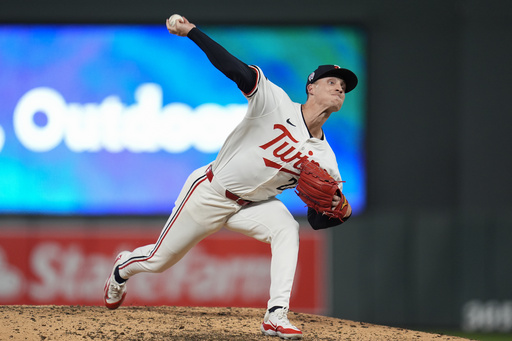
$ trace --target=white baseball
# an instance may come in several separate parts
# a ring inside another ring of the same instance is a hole
[[[182,21],[182,19],[183,19],[181,15],[177,14],[174,14],[170,16],[169,21],[169,22],[171,26],[175,26],[177,20]]]

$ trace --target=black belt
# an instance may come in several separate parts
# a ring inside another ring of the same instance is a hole
[[[245,200],[233,193],[226,189],[225,192],[225,197],[229,199],[234,201],[238,204],[242,206],[245,206],[253,202],[251,201]],[[206,171],[206,176],[211,183],[214,176],[213,173],[212,168],[213,167],[209,166]]]

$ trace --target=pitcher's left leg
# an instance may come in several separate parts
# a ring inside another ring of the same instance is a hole
[[[271,275],[270,298],[267,304],[268,309],[265,315],[261,330],[265,335],[277,335],[284,338],[295,339],[302,339],[302,332],[288,321],[287,316],[291,292],[297,264],[299,247],[299,225],[283,204],[277,199],[272,199],[267,201],[251,204],[243,208],[231,217],[226,224],[226,228],[234,231],[239,232],[263,242],[271,244],[272,257],[271,262]]]

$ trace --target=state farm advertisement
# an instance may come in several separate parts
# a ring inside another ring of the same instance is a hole
[[[17,305],[21,304],[36,305],[103,305],[102,295],[105,281],[111,271],[114,259],[119,251],[132,250],[140,246],[154,243],[160,232],[152,229],[89,229],[85,227],[68,229],[50,228],[18,227],[0,229],[0,305]],[[220,231],[202,241],[179,262],[167,271],[157,274],[138,274],[128,281],[128,294],[123,305],[220,306],[253,307],[264,308],[269,297],[270,275],[270,246],[240,234],[228,231]],[[321,314],[327,310],[328,288],[327,264],[328,246],[326,232],[305,229],[301,230],[301,240],[298,267],[292,294],[291,310]]]

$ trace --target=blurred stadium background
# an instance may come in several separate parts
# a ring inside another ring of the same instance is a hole
[[[180,156],[150,160],[146,153],[122,153],[102,154],[104,161],[81,159],[85,152],[53,154],[29,152],[19,144],[13,147],[13,111],[22,94],[38,86],[59,86],[69,103],[89,103],[71,88],[86,87],[97,103],[116,92],[126,104],[139,84],[158,82],[189,82],[180,67],[165,71],[151,70],[151,62],[128,58],[131,52],[113,53],[105,72],[122,56],[118,63],[138,76],[118,81],[128,83],[124,93],[117,91],[116,74],[89,74],[85,67],[77,85],[72,62],[64,70],[48,68],[44,83],[38,84],[30,70],[12,72],[13,61],[22,59],[35,68],[46,60],[35,55],[31,58],[22,55],[23,33],[17,32],[18,43],[9,41],[9,30],[60,25],[103,28],[115,25],[151,28],[160,24],[166,39],[171,39],[162,25],[166,17],[175,12],[212,31],[212,38],[231,42],[233,29],[251,27],[256,31],[240,32],[229,49],[236,54],[245,50],[244,41],[259,43],[251,48],[266,50],[257,56],[263,64],[280,44],[270,43],[265,28],[274,28],[286,40],[299,45],[306,32],[316,30],[328,53],[321,47],[300,46],[298,51],[311,50],[305,60],[300,53],[282,56],[268,63],[269,73],[302,88],[307,62],[321,60],[314,51],[320,50],[358,70],[363,82],[348,119],[339,125],[351,133],[349,142],[341,140],[339,149],[356,140],[351,160],[357,165],[346,179],[359,178],[352,189],[360,205],[356,216],[347,225],[317,234],[311,233],[298,210],[293,212],[303,223],[304,243],[296,295],[297,309],[346,319],[426,330],[445,330],[478,333],[480,340],[491,334],[510,339],[512,331],[512,189],[512,114],[509,103],[512,73],[512,2],[506,0],[356,1],[297,1],[290,3],[262,0],[251,5],[230,0],[219,3],[201,0],[177,4],[156,0],[144,3],[132,0],[75,2],[25,0],[0,2],[0,28],[4,32],[0,63],[1,98],[0,109],[0,191],[0,304],[96,304],[96,287],[108,271],[114,249],[150,242],[166,219],[163,207],[151,211],[151,194],[178,190],[182,180],[162,178],[161,183],[136,185],[137,198],[126,197],[125,205],[103,213],[100,208],[114,204],[120,193],[97,194],[106,183],[91,187],[95,175],[94,161],[116,172],[142,180],[146,173],[133,164],[150,162],[152,168],[180,164]],[[265,269],[267,250],[229,234],[222,234],[200,247],[182,267],[165,277],[169,282],[180,280],[181,290],[163,293],[167,304],[236,305],[259,306],[266,295],[259,286],[251,287],[246,275],[227,271],[224,276],[237,286],[236,297],[229,296],[232,284],[220,282],[211,273],[231,269]],[[152,296],[142,279],[132,305],[163,301],[161,296]],[[192,152],[193,156],[183,160],[182,178],[191,167],[201,166],[213,154]],[[70,207],[55,207],[55,203],[66,201],[70,192],[93,200]],[[170,103],[175,96],[200,99],[208,94],[168,92],[163,88],[163,104]],[[77,42],[63,40],[51,58],[66,58],[66,49]],[[189,290],[185,274],[200,276],[204,285]],[[36,130],[46,125],[49,118],[33,115]],[[238,99],[222,98],[220,106],[241,100],[234,89],[230,90]],[[261,284],[268,280],[265,270],[254,270]],[[84,49],[83,60],[100,47],[96,45]],[[226,243],[242,245],[231,254],[226,252]],[[213,74],[211,88],[218,87],[221,76]],[[50,185],[54,181],[67,188],[63,193]],[[172,50],[147,50],[155,56]],[[142,39],[128,35],[127,48],[132,40]],[[24,157],[30,158],[30,168],[24,164]],[[150,70],[142,76],[137,73],[139,69]],[[57,152],[64,145],[54,141]],[[73,286],[58,285],[64,279]],[[240,58],[251,64],[250,55]],[[147,199],[150,203],[145,209],[140,207]],[[205,290],[217,296],[204,297]],[[169,65],[182,65],[181,59]],[[150,96],[159,92],[151,87]],[[79,281],[85,275],[90,281]],[[120,231],[129,231],[120,238]]]

